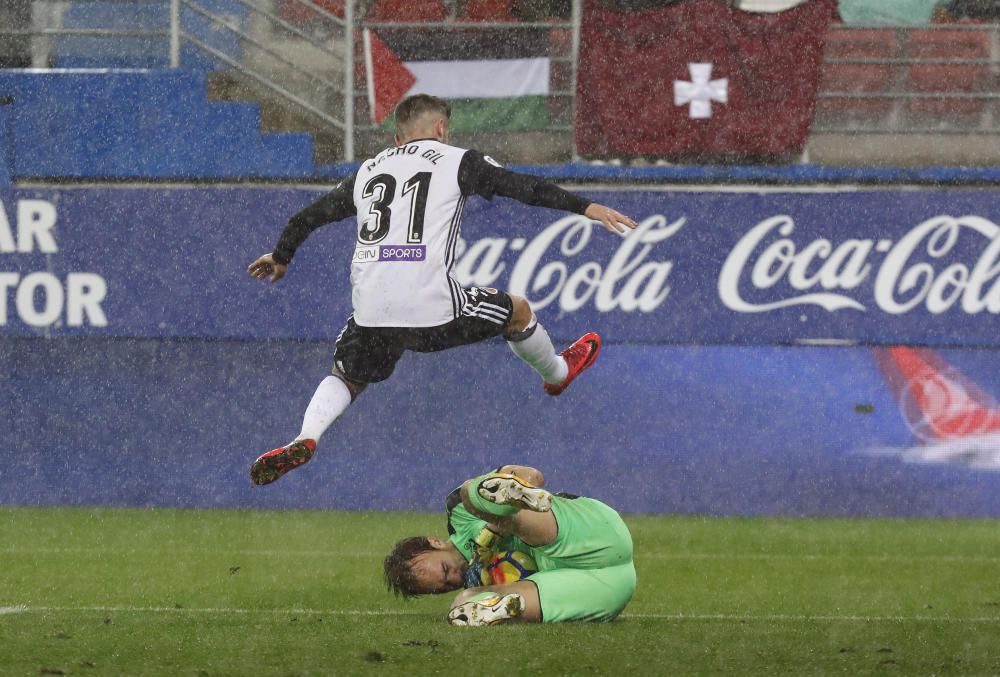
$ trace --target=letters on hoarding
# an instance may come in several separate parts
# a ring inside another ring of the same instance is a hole
[[[11,271],[0,265],[0,326],[8,326],[12,313],[20,323],[33,328],[47,328],[64,324],[70,327],[94,326],[105,327],[109,323],[101,305],[107,294],[107,285],[102,276],[91,272],[66,272],[63,277],[47,270]],[[56,237],[57,211],[56,205],[46,200],[23,199],[15,201],[12,211],[14,218],[9,218],[7,204],[0,200],[0,254],[5,262],[32,254],[44,254],[46,265],[60,253]],[[12,310],[8,302],[12,296],[14,301]]]
[[[504,287],[513,294],[526,298],[535,310],[542,310],[555,303],[561,313],[572,313],[590,304],[600,313],[614,311],[651,313],[661,306],[671,291],[667,281],[674,262],[658,258],[664,250],[654,248],[677,233],[684,224],[683,217],[671,223],[662,215],[653,215],[642,220],[637,228],[622,239],[606,263],[595,260],[587,249],[593,237],[601,237],[589,219],[575,215],[556,220],[530,240],[521,237],[507,238],[482,238],[470,244],[462,242],[457,253],[456,276],[463,285]],[[508,271],[503,259],[506,252],[520,252]]]
[[[1000,226],[982,217],[941,215],[925,220],[897,240],[848,238],[837,244],[826,238],[817,238],[799,247],[794,238],[795,223],[789,215],[778,215],[760,222],[742,237],[726,258],[719,276],[719,295],[726,307],[736,312],[759,313],[792,306],[813,304],[831,312],[847,309],[866,311],[870,308],[853,294],[868,278],[874,278],[874,304],[879,310],[892,315],[904,314],[921,305],[934,316],[944,313],[958,303],[965,314],[1000,313],[1000,287],[997,277],[1000,272]],[[740,296],[740,283],[749,271],[750,285],[758,290],[770,289],[784,279],[794,292],[807,292],[761,303],[750,303]],[[975,239],[980,252],[976,262],[950,259],[963,236]],[[922,255],[941,264],[939,270],[932,262],[917,260]]]

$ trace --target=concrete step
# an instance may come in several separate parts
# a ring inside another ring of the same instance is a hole
[[[220,101],[254,101],[260,105],[261,132],[305,132],[313,135],[313,161],[318,164],[343,162],[343,133],[297,105],[248,76],[232,71],[210,73],[208,79],[208,99]],[[324,110],[337,110],[328,105],[324,106],[311,102]]]
[[[344,34],[334,24],[320,20],[301,28],[309,40],[286,30],[272,19],[259,12],[251,12],[247,30],[251,40],[242,42],[241,67],[285,90],[298,99],[337,120],[343,120]],[[306,132],[314,136],[314,161],[320,165],[343,160],[343,132],[296,102],[277,92],[247,74],[232,70],[208,74],[208,98],[222,101],[255,101],[261,106],[261,132]],[[274,16],[276,11],[273,3],[264,3],[263,7]],[[264,45],[270,53],[257,45]]]

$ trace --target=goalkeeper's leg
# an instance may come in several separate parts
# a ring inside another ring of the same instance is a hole
[[[458,594],[452,604],[447,617],[450,624],[458,626],[485,626],[516,622],[541,623],[541,608],[537,588],[530,581],[518,581],[511,584],[487,586],[467,589]]]
[[[534,486],[522,478],[507,473],[491,473],[471,479],[464,484],[461,491],[464,506],[469,512],[495,526],[502,532],[513,534],[531,546],[540,546],[551,542],[558,535],[558,525],[551,511],[552,497],[548,491]]]

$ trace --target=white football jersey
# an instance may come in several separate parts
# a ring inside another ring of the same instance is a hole
[[[459,167],[466,150],[428,139],[413,141],[401,146],[388,148],[362,164],[355,179],[353,197],[357,212],[357,239],[351,268],[352,296],[355,322],[362,326],[426,327],[444,325],[459,316],[464,298],[460,285],[451,275],[465,197],[461,192],[458,180]]]

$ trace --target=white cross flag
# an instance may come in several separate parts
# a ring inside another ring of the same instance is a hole
[[[712,117],[711,102],[714,101],[726,104],[728,99],[728,78],[722,78],[711,81],[712,63],[689,63],[688,66],[691,77],[691,82],[678,80],[674,80],[674,102],[676,106],[682,106],[690,103],[689,116],[694,119],[704,119]]]

